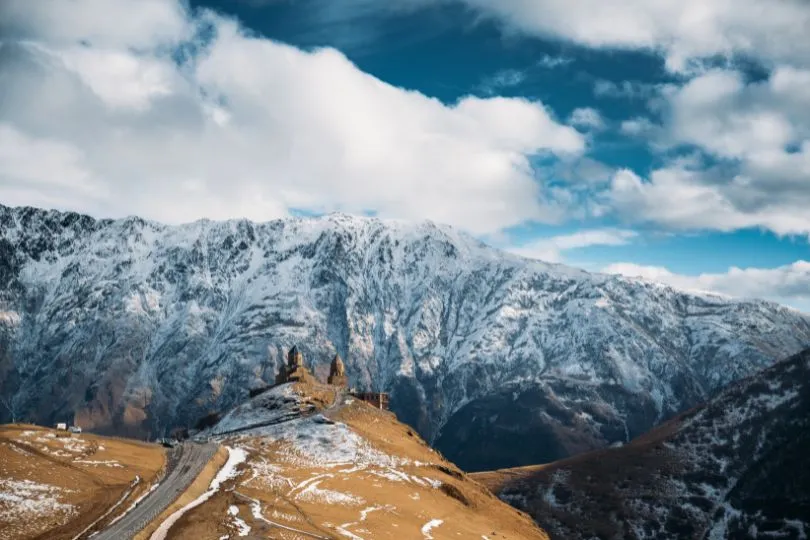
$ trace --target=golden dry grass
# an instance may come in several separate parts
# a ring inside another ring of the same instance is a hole
[[[432,449],[410,428],[398,422],[393,414],[375,409],[360,401],[354,401],[333,412],[326,412],[339,424],[329,429],[350,431],[358,435],[371,454],[388,456],[377,461],[319,462],[301,454],[293,441],[282,438],[247,436],[232,439],[224,444],[241,447],[248,452],[248,459],[237,478],[229,482],[209,501],[190,511],[172,528],[172,539],[216,540],[226,535],[236,537],[245,526],[250,527],[249,538],[349,538],[354,540],[415,538],[454,539],[548,539],[528,516],[503,503]],[[422,531],[432,521],[434,525],[424,535]],[[328,403],[323,388],[322,401]]]
[[[34,538],[51,539],[72,538],[100,518],[130,490],[129,496],[113,512],[97,523],[101,525],[114,518],[118,511],[122,511],[154,481],[165,465],[165,452],[156,445],[97,436],[90,434],[73,435],[34,425],[0,425],[0,481],[5,482],[0,488],[4,493],[21,496],[20,500],[6,500],[0,503],[0,539],[25,539]],[[136,477],[141,481],[130,491]],[[33,486],[33,491],[26,491],[26,486]]]

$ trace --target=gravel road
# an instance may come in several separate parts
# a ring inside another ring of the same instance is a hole
[[[109,527],[93,536],[93,540],[116,540],[131,539],[159,515],[186,490],[211,459],[218,448],[218,444],[199,444],[191,442],[186,442],[176,447],[170,456],[168,465],[169,473],[162,481],[159,487],[122,518]]]

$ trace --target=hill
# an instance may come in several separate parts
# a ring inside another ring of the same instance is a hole
[[[378,409],[333,387],[316,384],[287,383],[256,396],[227,414],[219,423],[204,434],[229,447],[232,455],[241,455],[241,462],[232,478],[203,503],[189,510],[167,531],[171,538],[215,539],[253,534],[259,537],[379,539],[419,538],[540,539],[548,538],[529,517],[506,505],[428,446],[412,429],[398,422],[392,413]]]
[[[472,475],[498,494],[500,498],[529,513],[557,539],[675,538],[711,539],[734,538],[806,538],[810,527],[810,467],[806,464],[810,451],[810,351],[805,351],[727,389],[707,404],[690,411],[622,447],[601,450],[546,465]]]
[[[95,524],[100,527],[114,518],[116,512],[121,512],[149,490],[165,466],[165,453],[159,446],[86,434],[76,435],[36,426],[15,424],[0,426],[0,540],[42,539],[46,540],[72,539]]]

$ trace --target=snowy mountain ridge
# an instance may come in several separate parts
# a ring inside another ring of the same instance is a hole
[[[97,220],[79,214],[0,206],[0,391],[19,413],[45,422],[72,415],[89,427],[131,434],[158,433],[175,424],[191,424],[207,412],[226,409],[244,399],[250,389],[270,383],[288,348],[297,343],[320,376],[336,351],[346,360],[348,376],[359,387],[392,392],[392,406],[400,417],[434,441],[448,425],[462,431],[497,414],[484,414],[492,397],[507,392],[516,398],[538,390],[566,412],[551,419],[587,436],[584,446],[597,446],[638,434],[671,414],[697,404],[730,383],[810,344],[810,316],[771,303],[681,292],[662,285],[529,260],[494,249],[448,227],[336,215],[281,220],[258,224],[243,220],[168,226],[139,219]]]

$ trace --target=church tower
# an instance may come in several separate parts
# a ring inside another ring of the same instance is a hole
[[[287,358],[287,364],[280,367],[278,375],[276,377],[276,384],[281,384],[289,382],[300,382],[311,383],[315,382],[314,378],[304,365],[304,358],[297,346],[293,346],[288,353]]]
[[[348,386],[348,379],[345,373],[345,366],[339,354],[337,354],[332,361],[330,368],[330,373],[328,379],[328,384],[343,387]]]

